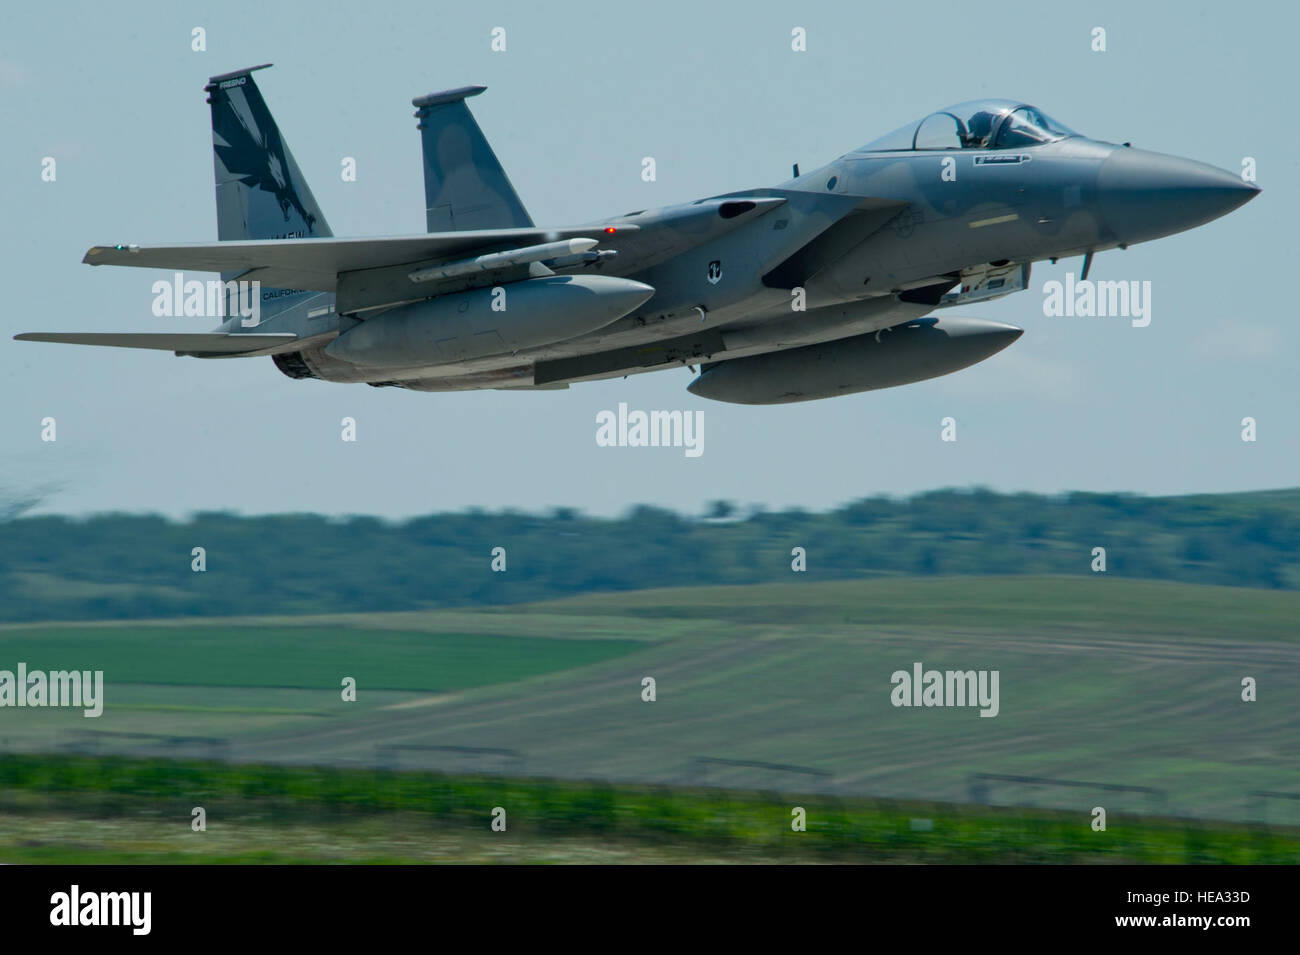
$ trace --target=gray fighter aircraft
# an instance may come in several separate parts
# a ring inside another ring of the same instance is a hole
[[[699,364],[690,392],[721,401],[769,405],[898,386],[950,373],[989,357],[1021,336],[1013,325],[929,313],[1025,289],[1032,261],[1084,255],[1084,279],[1095,253],[1187,230],[1228,213],[1259,192],[1236,175],[1201,163],[1089,139],[1018,100],[981,100],[943,109],[816,169],[781,183],[570,227],[540,228],[533,223],[466,103],[485,88],[464,87],[413,99],[422,139],[428,235],[340,240],[333,235],[251,76],[260,66],[210,78],[219,241],[167,246],[123,244],[90,248],[85,263],[220,273],[222,326],[210,333],[27,333],[18,339],[159,349],[194,358],[268,356],[286,376],[431,391],[567,388],[570,383]]]

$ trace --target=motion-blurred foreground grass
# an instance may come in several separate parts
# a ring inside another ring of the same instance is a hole
[[[1105,832],[1093,831],[1088,813],[903,801],[780,796],[751,791],[608,785],[601,783],[306,767],[247,766],[205,762],[11,755],[0,764],[0,862],[57,863],[766,862],[1035,863],[1294,863],[1300,860],[1300,830],[1165,818],[1110,816]],[[792,809],[806,809],[807,831],[791,831]],[[195,832],[191,823],[196,806],[205,809],[207,831]],[[491,831],[494,808],[505,809],[506,831]]]

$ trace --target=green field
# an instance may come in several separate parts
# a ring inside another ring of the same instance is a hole
[[[0,709],[0,746],[14,753],[81,751],[184,757],[220,756],[236,762],[347,767],[382,765],[456,773],[493,772],[643,785],[704,786],[954,802],[969,802],[981,788],[991,802],[1086,812],[1099,804],[1114,814],[1151,813],[1300,825],[1300,801],[1251,795],[1259,791],[1300,793],[1300,671],[1296,668],[1300,593],[1100,578],[954,577],[640,591],[493,609],[318,617],[0,627],[0,667],[104,668],[107,685],[104,717],[85,720],[79,711]],[[968,708],[893,708],[890,675],[916,661],[937,669],[998,669],[1001,713],[987,720]],[[976,781],[976,774],[1007,774],[1086,783],[1082,786]],[[338,683],[344,675],[358,678],[358,702],[343,703]],[[1240,701],[1242,677],[1258,681],[1258,702]],[[656,702],[641,701],[643,678],[657,681]],[[1156,794],[1107,789],[1103,784],[1154,788]]]
[[[1164,818],[1111,817],[1105,831],[1093,831],[1085,814],[901,801],[789,796],[735,790],[630,786],[534,779],[70,757],[17,757],[0,764],[0,863],[227,863],[596,862],[1195,863],[1294,863],[1300,860],[1300,828],[1265,828]],[[206,810],[206,830],[197,833],[190,824],[195,805]],[[489,821],[497,808],[505,811],[505,831],[492,831]],[[795,810],[803,811],[803,832],[791,827]]]
[[[58,669],[73,661],[79,670],[103,670],[106,682],[117,683],[215,687],[249,687],[314,689],[339,686],[342,677],[351,675],[362,689],[446,692],[498,682],[521,680],[544,673],[588,665],[637,649],[635,642],[597,639],[545,642],[518,636],[346,628],[335,625],[272,626],[203,625],[122,627],[48,625],[37,628],[0,629],[0,661],[24,660],[30,669]]]
[[[1004,633],[1023,633],[1047,630],[1123,634],[1149,633],[1197,638],[1262,639],[1300,643],[1300,594],[1286,591],[1099,578],[1025,576],[924,578],[773,584],[759,586],[679,588],[616,594],[589,594],[518,609],[572,615],[624,614],[650,618],[719,619],[748,624],[838,625],[981,628]]]

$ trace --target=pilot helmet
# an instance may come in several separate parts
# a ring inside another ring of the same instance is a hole
[[[989,111],[981,110],[970,117],[968,125],[965,145],[969,148],[985,148],[989,146],[994,124],[999,115]]]

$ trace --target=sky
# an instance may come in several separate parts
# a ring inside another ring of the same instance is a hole
[[[866,496],[975,484],[1007,491],[1218,492],[1296,486],[1300,432],[1293,286],[1300,152],[1293,77],[1297,6],[1199,3],[667,3],[644,4],[430,3],[6,4],[0,14],[0,251],[7,302],[0,314],[0,497],[40,497],[42,513],[155,512],[179,517],[195,511],[365,513],[391,518],[471,508],[539,510],[561,505],[610,516],[642,502],[698,513],[709,500],[822,510]],[[210,320],[152,317],[152,283],[167,274],[80,264],[90,245],[215,240],[211,120],[202,89],[208,76],[270,61],[257,81],[336,236],[418,234],[425,230],[419,144],[411,97],[473,83],[489,89],[469,103],[536,223],[560,226],[786,180],[795,161],[806,171],[946,104],[992,95],[1032,103],[1082,134],[1239,170],[1253,157],[1263,194],[1229,216],[1184,234],[1097,255],[1091,278],[1151,281],[1152,323],[1136,329],[1125,319],[1044,317],[1043,283],[1079,271],[1079,261],[1035,264],[1028,291],[959,311],[1024,327],[1016,344],[981,364],[938,380],[835,399],[772,407],[731,406],[690,396],[686,368],[538,393],[419,393],[285,378],[268,358],[204,361],[151,352],[12,342],[21,331],[209,331]],[[704,411],[704,449],[598,447],[596,416],[623,403],[634,409]],[[1241,441],[1242,418],[1257,419],[1257,441]],[[340,440],[342,417],[356,419],[356,442]],[[642,181],[642,157],[656,158],[657,181]],[[342,157],[356,159],[356,182],[342,181]],[[943,418],[956,419],[957,441],[941,441]],[[807,51],[791,50],[793,28],[806,30]],[[44,418],[55,418],[57,441],[41,441]],[[1094,27],[1106,29],[1106,52],[1092,51]],[[493,28],[505,28],[506,51],[491,50]],[[56,180],[42,180],[43,159],[55,158]],[[192,50],[194,28],[205,30],[206,50]]]

